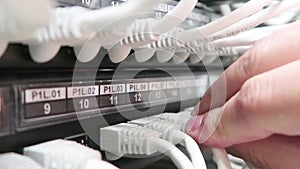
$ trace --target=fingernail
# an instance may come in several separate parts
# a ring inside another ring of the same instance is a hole
[[[198,105],[196,105],[191,113],[191,116],[195,116],[198,115],[200,105],[200,101],[199,103],[196,104]]]
[[[195,116],[188,121],[186,128],[187,133],[193,137],[197,142],[201,144],[207,142],[210,137],[212,136],[220,122],[221,117],[222,115],[223,109],[222,107],[220,108],[214,109],[207,113],[203,115],[201,115]]]
[[[188,122],[186,126],[186,132],[188,133],[192,133],[196,130],[199,130],[202,124],[203,119],[203,115],[198,115],[200,116],[195,116],[191,118]]]
[[[199,143],[204,143],[208,141],[213,135],[220,123],[220,122],[224,109],[223,107],[219,107],[219,108],[214,109],[207,113],[205,115],[202,121],[203,124],[202,125],[201,133],[198,135],[198,139],[197,139]]]

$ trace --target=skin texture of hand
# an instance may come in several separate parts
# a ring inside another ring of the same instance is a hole
[[[238,60],[229,67],[216,82],[212,85],[203,98],[193,111],[193,115],[197,115],[188,122],[187,130],[192,137],[197,141],[202,144],[215,147],[227,147],[230,152],[243,158],[261,169],[300,169],[300,22],[298,21],[286,27],[259,41]],[[226,90],[226,100],[217,97],[213,99],[212,91],[217,91]]]

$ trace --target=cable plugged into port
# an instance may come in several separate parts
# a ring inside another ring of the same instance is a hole
[[[136,125],[123,123],[124,124],[120,124],[103,128],[100,129],[100,146],[102,150],[103,150],[121,157],[122,156],[127,154],[130,155],[153,155],[158,152],[162,153],[171,158],[171,159],[178,168],[183,169],[193,169],[194,167],[190,160],[176,147],[171,143],[160,138],[162,137],[160,133],[154,130]]]
[[[197,143],[189,136],[185,132],[186,124],[191,117],[190,111],[184,111],[179,113],[166,113],[144,118],[131,121],[126,124],[121,124],[104,128],[101,129],[100,136],[100,147],[104,150],[112,154],[114,154],[120,157],[126,154],[145,155],[150,155],[155,153],[158,151],[168,155],[169,154],[161,150],[165,150],[160,147],[160,143],[163,141],[163,145],[167,144],[175,150],[182,153],[173,145],[180,144],[186,148],[192,162],[193,168],[198,169],[206,169],[206,164],[200,149]],[[183,155],[179,161],[186,161],[190,162],[189,159],[184,159],[187,158]],[[178,162],[178,159],[173,159],[174,163]],[[159,145],[154,147],[159,149],[154,149],[153,150],[153,145]],[[180,169],[180,163],[178,166]]]
[[[24,148],[24,154],[29,157],[33,159],[41,165],[46,169],[117,169],[116,167],[104,161],[102,161],[100,152],[84,146],[78,143],[72,141],[62,140],[55,140],[52,141],[36,145]]]
[[[160,120],[175,124],[176,125],[178,126],[180,130],[184,132],[186,127],[187,122],[188,122],[191,117],[189,112],[183,111],[184,112],[176,113],[167,113],[159,114],[151,117],[155,118],[160,119]]]
[[[173,35],[172,30],[181,24],[189,15],[192,11],[196,5],[198,1],[196,0],[181,0],[175,7],[162,18],[158,20],[150,18],[141,20],[137,20],[132,26],[130,30],[130,35],[123,39],[109,50],[109,54],[111,59],[114,63],[118,63],[124,60],[129,54],[132,48],[145,45],[156,41],[160,40],[163,34],[167,34],[171,31]],[[136,59],[141,62],[149,59],[154,55],[155,50],[151,49],[145,49],[138,52],[136,57],[141,57]]]
[[[166,121],[163,121],[157,118],[153,117],[150,117],[146,118],[135,120],[129,122],[130,124],[134,124],[150,129],[154,130],[160,133],[161,134],[161,138],[174,144],[179,144],[185,147],[186,147],[188,153],[190,157],[195,169],[206,169],[206,164],[203,156],[199,147],[195,141],[189,136],[180,130],[180,126],[175,123],[171,123]],[[183,114],[179,114],[178,116],[183,116]]]

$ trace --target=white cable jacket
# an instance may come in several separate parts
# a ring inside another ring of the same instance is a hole
[[[137,61],[138,63],[139,61],[139,63],[148,61],[155,53],[156,51],[156,49],[135,49],[135,50],[134,54]]]
[[[118,43],[109,51],[109,55],[111,59],[114,63],[118,63],[122,61],[127,57],[131,50],[133,46],[139,46],[147,44],[160,39],[159,38],[159,37],[167,32],[181,24],[189,15],[192,11],[196,5],[198,1],[196,0],[182,0],[176,5],[177,6],[173,9],[161,19],[159,20],[145,20],[145,22],[140,22],[144,25],[138,25],[131,30],[131,35],[127,38],[126,39],[130,38],[131,39],[135,39],[134,36],[136,37],[143,36],[150,34],[154,34],[158,37],[156,38],[140,38],[142,39],[135,41],[137,42],[132,42],[128,44],[122,44]],[[139,60],[145,60],[152,57],[148,55],[148,56],[144,57],[141,59],[136,59]],[[145,51],[144,50],[145,54],[151,54],[151,52]],[[172,57],[170,57],[166,60],[169,60]],[[162,62],[166,61],[165,60],[165,59],[164,58]],[[125,45],[126,47],[121,47]],[[132,36],[133,38],[129,37]]]
[[[0,57],[3,55],[7,48],[8,44],[7,42],[3,41],[0,40]]]
[[[175,53],[175,51],[163,50],[157,50],[156,53],[157,59],[159,63],[164,63],[169,61],[170,60],[171,60]]]
[[[0,159],[1,169],[42,169],[44,168],[35,161],[25,156],[14,153],[5,153],[0,155]]]
[[[156,23],[153,25],[152,29],[154,33],[164,33],[178,26],[186,19],[195,7],[198,1],[199,0],[180,0],[179,2],[174,9],[172,9],[169,13]]]
[[[180,139],[180,144],[185,147],[188,153],[195,168],[196,169],[207,169],[205,161],[200,149],[198,145],[194,139],[193,139],[188,135],[178,130],[175,130],[173,133],[174,140],[175,139]]]
[[[0,38],[2,39],[9,40],[14,39],[19,37],[23,40],[23,37],[27,37],[29,35],[33,35],[34,31],[38,28],[47,25],[49,21],[52,12],[51,5],[48,0],[30,0],[26,1],[12,0],[0,0]],[[33,7],[34,4],[34,9]]]
[[[205,169],[207,168],[206,165],[204,158],[198,145],[191,137],[187,135],[184,139],[184,143],[186,146],[187,151],[188,151],[191,158],[191,160],[194,165],[196,169]]]
[[[105,161],[101,160],[100,160],[91,159],[87,161],[86,165],[84,165],[83,169],[118,169],[117,167]]]
[[[242,166],[246,165],[245,161],[243,159],[230,155],[228,155],[228,157],[231,163],[234,163],[240,165],[244,165]]]
[[[232,169],[231,165],[230,164],[229,157],[228,159],[227,153],[225,149],[213,148],[212,147],[213,155],[214,153],[216,164],[217,162],[218,169]]]
[[[194,169],[193,165],[186,155],[182,152],[170,142],[164,140],[160,138],[160,132],[131,123],[131,124],[127,123],[124,123],[113,126],[105,127],[106,128],[101,128],[100,133],[100,144],[101,149],[116,155],[121,156],[126,154],[139,155],[151,155],[157,152],[160,152],[171,158],[175,165],[180,169]]]
[[[250,0],[241,7],[237,9],[231,13],[225,16],[218,20],[216,20],[212,22],[201,27],[189,30],[184,32],[182,35],[181,39],[184,41],[192,41],[197,40],[214,33],[219,31],[231,25],[236,23],[249,16],[259,11],[264,7],[270,4],[274,0]]]
[[[134,0],[116,7],[109,7],[97,10],[89,10],[78,6],[62,8],[57,8],[50,22],[47,27],[40,28],[33,36],[24,42],[30,46],[32,52],[31,52],[33,60],[39,63],[47,62],[53,59],[59,48],[63,45],[75,47],[75,52],[78,60],[82,62],[88,62],[94,59],[101,46],[110,45],[127,36],[127,30],[134,20],[146,16],[145,14],[151,12],[155,6],[162,2],[165,2],[169,0],[155,0],[151,1],[147,0]],[[54,50],[49,49],[44,54],[40,55],[40,51],[43,51],[45,41],[46,42],[50,42],[54,44],[52,48],[56,45]],[[97,45],[92,45],[84,46],[84,44],[87,40],[91,40],[91,36],[93,41],[88,43],[94,43]],[[97,34],[97,38],[93,36]]]
[[[59,45],[55,43],[42,43],[44,44],[36,45],[29,45],[29,52],[32,59],[34,61],[37,63],[44,63],[48,62],[54,58],[57,53],[58,53],[60,49],[60,45]]]
[[[172,143],[173,144],[180,144],[185,147],[186,147],[188,153],[191,159],[193,165],[195,169],[206,169],[206,164],[204,158],[198,145],[192,138],[185,133],[178,129],[183,128],[178,124],[175,121],[184,119],[179,117],[186,117],[186,115],[182,114],[175,114],[175,116],[169,116],[171,121],[173,118],[174,122],[170,122],[158,119],[160,118],[158,117],[148,117],[131,121],[128,123],[138,125],[158,132],[161,134],[161,138]]]
[[[97,30],[102,27],[103,27],[104,24],[107,24],[118,19],[124,19],[120,21],[125,24],[129,26],[139,15],[142,16],[141,14],[145,14],[145,12],[153,11],[153,8],[160,3],[162,3],[168,1],[168,0],[133,0],[135,1],[130,1],[127,3],[125,3],[116,8],[117,7],[109,7],[102,9],[99,11],[92,11],[86,14],[79,17],[77,22],[81,23],[81,28],[84,30]],[[125,18],[125,23],[124,21]]]
[[[211,47],[212,45],[213,49],[217,48],[226,47],[243,46],[247,46],[252,45],[257,41],[271,34],[275,31],[284,27],[288,25],[287,23],[287,25],[273,26],[264,27],[258,28],[254,28],[254,29],[240,34],[236,36],[230,37],[225,38],[221,39],[211,42]]]
[[[218,169],[232,169],[231,165],[230,164],[229,157],[228,159],[227,153],[225,149],[212,148],[213,153],[215,157],[215,161],[216,161]],[[191,152],[196,149],[200,149],[199,148],[196,142],[190,137],[185,137],[185,139],[183,140],[186,145],[188,151],[190,150]],[[195,160],[202,160],[203,158],[202,154],[199,154],[198,157],[196,156],[190,158],[195,158]],[[180,112],[178,113],[184,115],[187,114],[189,111],[189,115],[192,110],[191,108],[190,110],[186,110],[182,112]],[[180,135],[179,133],[176,135]]]
[[[187,60],[190,54],[191,53],[185,52],[176,52],[174,56],[173,57],[173,61],[175,64],[179,64],[182,63]]]
[[[154,139],[150,142],[155,146],[158,151],[164,154],[170,158],[177,167],[179,169],[194,169],[194,167],[188,158],[176,147],[172,144],[164,140],[160,139]]]
[[[214,40],[236,35],[240,33],[248,30],[253,28],[266,21],[274,17],[279,15],[292,9],[300,6],[300,1],[296,0],[285,0],[280,2],[273,6],[268,7],[268,8],[261,11],[237,23],[228,27],[227,28],[216,33],[210,35],[207,39],[210,40]]]
[[[63,169],[67,168],[78,169],[87,169],[82,166],[90,167],[91,166],[96,166],[94,160],[102,161],[100,152],[87,147],[78,143],[72,141],[62,140],[54,140],[48,142],[24,148],[24,154],[29,157],[33,159],[45,168],[47,169],[54,168],[53,165],[57,169]],[[101,165],[94,168],[97,169],[101,169]]]
[[[257,34],[254,36],[249,36],[251,35],[244,37],[239,37],[227,39],[227,38],[221,40],[215,41],[211,44],[216,48],[228,47],[241,46],[248,46],[253,44],[257,41],[271,34],[271,31],[270,33],[262,34]]]

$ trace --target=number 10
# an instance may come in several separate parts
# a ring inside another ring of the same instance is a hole
[[[91,0],[82,0],[82,4],[89,5],[91,4]]]

